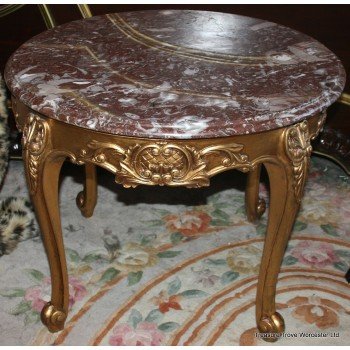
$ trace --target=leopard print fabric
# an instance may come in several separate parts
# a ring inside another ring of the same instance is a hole
[[[0,256],[11,253],[16,247],[19,242],[38,236],[38,233],[36,229],[33,209],[29,201],[21,198],[10,197],[2,201],[0,208]]]
[[[19,242],[37,236],[38,232],[36,229],[33,210],[29,201],[23,198],[9,197],[0,201],[0,256],[11,253],[16,247]],[[9,142],[9,129],[7,123],[8,113],[6,106],[6,92],[2,78],[0,74],[0,185],[2,184],[5,176],[8,164]]]

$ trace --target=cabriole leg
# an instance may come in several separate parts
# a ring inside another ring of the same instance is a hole
[[[54,156],[52,152],[51,143],[49,135],[50,131],[47,123],[42,119],[36,116],[30,116],[25,126],[23,133],[23,156],[25,164],[27,182],[31,197],[32,202],[34,206],[41,232],[49,263],[52,283],[51,290],[51,301],[45,305],[42,311],[41,316],[42,321],[52,333],[63,329],[67,315],[69,302],[69,293],[67,269],[61,227],[58,200],[58,195],[59,175],[65,156],[57,154]]]
[[[281,315],[276,311],[275,300],[277,280],[285,251],[300,203],[308,170],[311,147],[309,141],[309,136],[306,121],[286,130],[283,136],[280,153],[276,161],[268,161],[264,164],[268,173],[270,184],[270,204],[267,231],[260,270],[257,290],[256,311],[256,320],[259,331],[263,333],[280,333],[284,331],[285,327],[284,321]],[[275,341],[278,337],[269,337],[264,340]]]
[[[68,310],[69,295],[67,269],[61,229],[58,201],[58,183],[60,171],[64,158],[54,160],[47,158],[43,163],[38,172],[38,180],[36,192],[31,196],[39,224],[50,267],[52,287],[51,296],[51,300],[43,309],[41,315],[42,322],[46,325],[51,332],[54,332],[63,329]]]

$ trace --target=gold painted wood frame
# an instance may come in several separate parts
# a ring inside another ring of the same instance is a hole
[[[68,281],[66,262],[60,222],[58,196],[58,183],[61,166],[66,159],[76,164],[85,164],[86,176],[84,190],[78,194],[77,203],[84,216],[91,216],[96,203],[97,193],[95,166],[100,166],[115,174],[115,181],[125,187],[134,187],[141,184],[195,187],[208,186],[210,177],[225,170],[236,169],[249,173],[246,194],[246,207],[249,220],[254,222],[264,212],[265,206],[259,198],[258,187],[261,165],[265,166],[270,180],[270,204],[267,230],[258,281],[256,303],[256,322],[261,333],[279,333],[284,331],[284,321],[281,315],[276,312],[275,299],[277,279],[284,253],[303,194],[303,190],[308,171],[311,149],[310,142],[318,133],[325,120],[325,114],[318,115],[291,126],[256,134],[207,139],[151,139],[119,136],[95,131],[63,123],[38,114],[13,98],[13,106],[18,127],[23,133],[23,154],[26,170],[27,183],[40,227],[50,266],[52,285],[51,301],[42,310],[42,321],[51,332],[62,330],[67,316],[69,300]],[[268,340],[275,340],[269,336]]]

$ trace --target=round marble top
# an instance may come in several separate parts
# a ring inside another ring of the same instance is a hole
[[[283,26],[257,19],[229,14],[199,11],[162,10],[131,12],[110,14],[72,22],[41,33],[24,44],[10,58],[5,71],[5,79],[13,95],[32,109],[48,117],[81,127],[119,135],[159,138],[212,138],[260,132],[292,124],[322,111],[339,97],[345,82],[345,72],[338,58],[323,45],[310,37]]]

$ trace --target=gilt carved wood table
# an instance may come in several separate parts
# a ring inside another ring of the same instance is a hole
[[[256,305],[256,321],[260,332],[275,333],[284,331],[284,320],[275,307],[276,283],[285,248],[301,201],[311,152],[310,140],[316,136],[325,120],[325,109],[338,98],[344,86],[345,74],[342,65],[332,52],[310,37],[280,25],[252,18],[211,12],[166,10],[111,14],[69,23],[38,35],[19,48],[10,59],[6,68],[5,77],[13,97],[13,106],[18,126],[23,132],[23,149],[27,180],[49,261],[52,281],[52,299],[42,310],[42,322],[53,332],[63,329],[68,311],[68,279],[58,206],[58,178],[64,160],[85,165],[86,177],[84,188],[76,199],[83,216],[92,216],[97,196],[95,165],[115,173],[115,182],[129,188],[139,185],[160,185],[193,187],[208,186],[210,177],[220,172],[235,169],[248,173],[246,196],[246,210],[249,221],[256,221],[265,210],[265,203],[259,197],[258,188],[261,166],[265,165],[270,181],[270,202],[267,232],[258,281]]]

